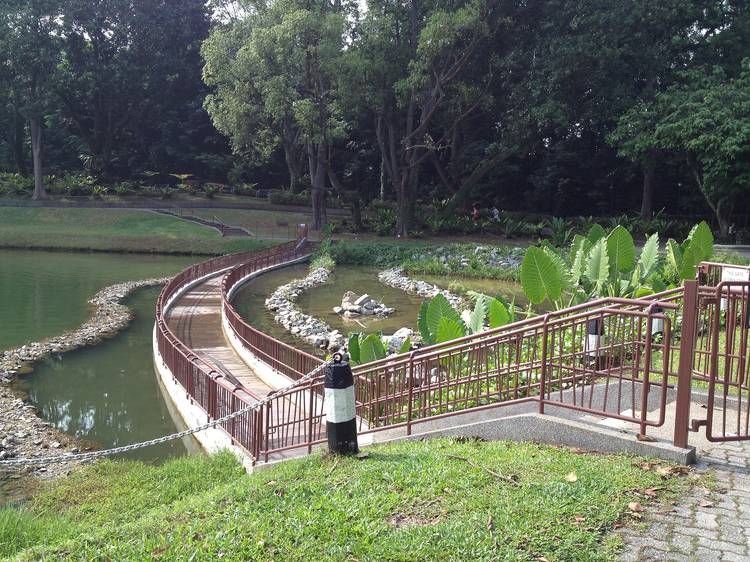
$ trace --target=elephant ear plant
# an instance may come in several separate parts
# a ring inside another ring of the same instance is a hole
[[[474,302],[474,309],[459,313],[442,294],[438,294],[430,300],[422,303],[418,317],[418,323],[420,335],[424,344],[429,345],[441,343],[504,325],[513,321],[514,317],[514,307],[496,298],[476,292],[470,291],[469,296]]]
[[[694,226],[687,238],[681,244],[672,239],[667,240],[665,256],[660,256],[658,232],[649,236],[638,255],[632,235],[621,224],[608,233],[598,224],[593,225],[586,236],[576,235],[567,252],[561,251],[547,243],[527,249],[520,271],[521,282],[524,293],[533,306],[548,301],[554,308],[558,309],[606,296],[637,298],[676,286],[684,279],[695,277],[698,263],[711,257],[713,253],[713,236],[709,227],[704,221]]]
[[[418,317],[418,326],[423,345],[430,345],[446,342],[465,336],[502,326],[514,321],[514,304],[480,293],[469,291],[468,295],[474,303],[473,309],[460,312],[453,307],[444,295],[440,294],[422,303]],[[348,342],[348,353],[353,364],[358,365],[385,358],[388,354],[389,341],[379,333],[366,335],[359,333],[351,333]],[[412,341],[407,337],[396,353],[406,353],[412,348]]]

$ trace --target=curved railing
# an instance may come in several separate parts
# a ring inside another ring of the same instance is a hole
[[[190,266],[169,281],[159,295],[156,305],[156,337],[157,347],[162,360],[191,399],[206,412],[210,419],[217,419],[244,408],[260,399],[249,390],[233,383],[208,361],[198,356],[174,334],[168,325],[165,315],[172,300],[188,286],[241,264],[261,264],[280,263],[282,259],[288,260],[299,251],[299,242],[295,241],[287,244],[260,251],[239,253],[218,257]],[[254,411],[249,415],[236,418],[224,424],[224,428],[234,441],[255,458],[259,458],[262,439],[262,412]]]
[[[273,266],[289,262],[301,256],[310,255],[313,245],[304,238],[293,246],[289,246],[279,254],[254,258],[236,267],[222,279],[222,304],[224,315],[229,326],[244,347],[259,359],[277,371],[294,380],[298,379],[310,372],[322,363],[321,359],[274,338],[253,327],[238,314],[231,301],[233,291],[255,273]]]
[[[644,435],[647,427],[664,424],[667,393],[678,374],[677,358],[696,354],[696,363],[709,352],[700,346],[685,347],[685,338],[674,338],[687,312],[683,286],[639,299],[606,298],[527,319],[495,329],[355,367],[357,419],[361,434],[403,427],[410,434],[413,425],[463,413],[529,402],[535,403],[542,414],[547,406],[565,408],[639,424]],[[298,379],[322,363],[320,359],[273,338],[243,321],[231,303],[232,292],[254,273],[309,255],[312,245],[303,239],[265,252],[227,256],[190,267],[165,286],[156,309],[160,353],[190,396],[213,418],[230,413],[253,401],[251,393],[228,382],[217,370],[190,351],[168,328],[159,313],[180,288],[208,274],[229,270],[222,281],[222,309],[226,321],[243,346],[257,358],[292,379]],[[308,450],[325,441],[324,377],[320,375],[294,388],[277,390],[263,407],[225,428],[235,441],[259,460],[267,460],[274,454],[292,450]],[[703,264],[706,271],[717,264]],[[680,378],[684,370],[680,361]]]

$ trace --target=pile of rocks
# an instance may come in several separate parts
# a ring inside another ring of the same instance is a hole
[[[126,327],[134,314],[120,302],[131,293],[139,288],[164,284],[169,278],[162,278],[127,282],[106,287],[97,293],[88,303],[95,307],[92,317],[76,330],[41,342],[33,342],[0,354],[0,382],[8,383],[29,369],[29,364],[44,358],[53,353],[62,353],[86,346],[94,345],[103,339],[111,337]],[[15,457],[25,458],[56,455],[64,453],[77,453],[82,445],[38,417],[34,406],[14,395],[10,390],[0,387],[0,460],[11,459]],[[52,477],[66,474],[73,468],[71,463],[31,466],[23,469],[21,473],[44,477]]]
[[[401,290],[427,298],[432,298],[439,294],[445,296],[452,306],[458,310],[466,309],[467,305],[461,297],[424,281],[415,280],[405,276],[399,268],[392,268],[379,273],[379,281],[385,284]]]
[[[334,307],[333,311],[337,314],[343,315],[346,318],[359,318],[363,316],[384,317],[393,313],[396,309],[387,307],[382,303],[376,301],[366,294],[359,296],[352,291],[348,291],[343,295],[341,306]]]
[[[346,346],[346,337],[337,330],[333,330],[329,325],[314,317],[300,311],[295,304],[296,300],[303,292],[326,282],[331,274],[329,269],[321,267],[312,271],[304,278],[294,280],[278,288],[265,302],[267,308],[275,314],[274,319],[291,333],[318,348],[333,351],[337,351]]]
[[[40,419],[37,415],[35,407],[15,396],[9,391],[3,389],[0,393],[0,461],[17,457],[22,458],[29,458],[43,456],[52,456],[65,453],[77,453],[81,445],[77,445],[73,439],[55,429],[53,425]],[[73,468],[69,462],[47,465],[25,467],[21,472],[41,477],[51,477],[66,474]]]
[[[14,349],[3,352],[0,358],[0,382],[8,383],[28,369],[27,364],[37,361],[48,356],[52,353],[63,353],[82,347],[94,345],[106,338],[112,337],[127,326],[132,318],[132,312],[120,302],[131,293],[139,288],[164,284],[170,278],[161,278],[127,282],[106,287],[97,293],[89,302],[94,307],[94,312],[88,321],[75,330],[40,342],[33,342]]]

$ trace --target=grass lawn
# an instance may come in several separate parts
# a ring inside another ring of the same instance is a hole
[[[257,236],[273,238],[289,238],[293,239],[296,235],[296,224],[310,223],[312,219],[311,214],[302,213],[290,211],[286,212],[266,210],[226,209],[200,208],[202,209],[185,209],[181,212],[187,216],[191,215],[211,220],[217,218],[226,225],[236,226],[245,228]]]
[[[23,560],[40,559],[287,560],[614,560],[619,540],[611,530],[636,518],[640,509],[631,502],[646,503],[653,496],[672,497],[687,484],[657,463],[647,463],[637,457],[587,454],[540,445],[441,439],[416,442],[402,442],[369,448],[367,459],[334,459],[316,455],[245,475],[230,455],[184,459],[156,467],[124,462],[101,462],[43,489],[22,511],[0,510],[0,556],[18,556]]]
[[[0,247],[139,252],[198,254],[218,254],[262,247],[270,243],[252,238],[224,238],[213,229],[171,217],[147,211],[120,209],[5,208],[0,208]]]

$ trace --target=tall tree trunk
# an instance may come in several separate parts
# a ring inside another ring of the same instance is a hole
[[[48,198],[43,182],[42,155],[42,127],[40,118],[31,118],[30,123],[34,176],[34,185],[33,200],[40,200]]]
[[[25,122],[22,116],[14,110],[13,137],[13,151],[16,168],[18,173],[25,177],[28,175],[28,170],[26,164],[26,155],[24,150],[25,132]]]
[[[287,165],[290,181],[289,188],[292,193],[296,193],[300,191],[300,183],[301,173],[297,166],[296,156],[293,152],[293,148],[288,147],[285,142],[284,146],[285,160]]]
[[[327,167],[326,163],[327,151],[325,144],[321,142],[317,144],[317,148],[310,140],[308,143],[308,158],[310,170],[311,186],[311,195],[313,216],[312,225],[313,230],[320,230],[327,224],[326,195],[326,173]]]
[[[653,216],[653,206],[654,182],[656,167],[654,162],[649,162],[644,164],[643,171],[642,202],[640,215],[643,220],[650,220]]]

